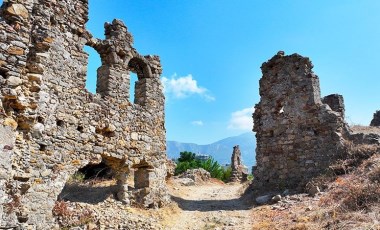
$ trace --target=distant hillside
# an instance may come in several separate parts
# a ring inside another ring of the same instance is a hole
[[[167,141],[167,153],[169,158],[178,158],[180,152],[184,151],[188,151],[193,152],[199,154],[205,154],[210,155],[217,161],[221,164],[225,164],[230,163],[233,149],[233,146],[239,145],[242,155],[242,159],[245,165],[251,168],[251,166],[255,164],[255,156],[256,140],[253,132],[248,132],[238,136],[229,137],[208,145],[200,145],[192,143],[182,143],[174,141]]]

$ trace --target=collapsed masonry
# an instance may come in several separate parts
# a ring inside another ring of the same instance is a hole
[[[330,95],[321,99],[318,77],[312,71],[313,66],[310,60],[297,54],[286,56],[280,52],[261,66],[263,76],[260,81],[260,102],[255,106],[253,131],[255,131],[257,140],[256,157],[257,165],[254,169],[254,186],[258,191],[283,190],[287,188],[299,190],[303,190],[306,184],[312,178],[325,171],[331,164],[339,158],[344,158],[346,152],[346,143],[350,142],[356,144],[379,144],[379,135],[353,134],[344,120],[344,105],[342,96],[336,94]]]
[[[242,163],[241,156],[241,152],[239,148],[239,145],[233,147],[233,152],[231,158],[231,175],[229,180],[232,182],[239,182],[246,181],[247,179],[248,174],[247,169]]]
[[[168,202],[169,198],[165,183],[166,171],[166,148],[164,116],[164,100],[163,89],[159,79],[162,71],[159,56],[141,56],[133,47],[133,38],[123,23],[118,20],[105,24],[105,40],[100,40],[92,37],[85,27],[88,17],[88,0],[9,0],[3,2],[0,11],[0,140],[0,226],[32,226],[38,229],[50,229],[54,224],[52,209],[68,178],[79,169],[89,164],[104,162],[117,173],[118,189],[118,197],[126,203],[135,202],[146,207],[159,207]],[[102,63],[98,70],[96,95],[89,93],[85,88],[88,54],[84,52],[84,45],[92,47],[99,53]],[[130,72],[136,73],[138,77],[135,87],[135,103],[129,101]],[[127,176],[130,170],[134,171],[135,180],[134,189],[128,191]]]
[[[380,126],[380,110],[376,111],[373,115],[373,118],[370,124],[370,126]]]

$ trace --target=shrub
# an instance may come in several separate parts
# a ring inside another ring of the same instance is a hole
[[[75,173],[69,177],[68,182],[71,183],[80,183],[84,182],[85,176],[85,174],[80,172],[77,172]]]
[[[226,182],[230,179],[232,171],[232,169],[233,168],[229,167],[225,169],[224,170],[223,176],[222,180],[225,182]]]
[[[183,151],[185,152],[180,152],[180,158],[177,160],[180,162],[191,162],[195,160],[195,158],[196,154],[191,152]]]
[[[228,180],[231,174],[231,168],[225,169],[216,161],[212,158],[210,158],[204,161],[198,160],[197,161],[195,153],[185,151],[180,153],[180,157],[178,160],[177,165],[175,171],[175,175],[178,175],[184,172],[188,169],[202,168],[209,172],[211,176],[211,177],[226,181]]]
[[[78,205],[74,205],[68,202],[62,201],[56,201],[55,205],[52,211],[52,214],[56,217],[59,224],[63,229],[78,226],[83,226],[95,220],[93,211],[87,208],[79,207]]]
[[[209,158],[208,160],[201,162],[200,167],[204,169],[209,172],[210,172],[211,177],[216,178],[222,180],[224,175],[225,171],[220,165],[219,163],[212,158]]]

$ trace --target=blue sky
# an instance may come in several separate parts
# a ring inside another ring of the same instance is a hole
[[[284,50],[286,54],[298,53],[310,57],[314,65],[314,71],[320,78],[322,96],[334,93],[342,94],[345,100],[347,121],[351,124],[369,124],[374,112],[380,108],[380,78],[378,68],[380,64],[380,0],[341,0],[337,1],[317,0],[313,1],[295,0],[176,0],[145,0],[90,0],[90,19],[86,27],[98,38],[103,38],[103,23],[117,18],[123,20],[134,37],[135,47],[142,54],[156,54],[160,56],[164,71],[162,76],[166,89],[166,119],[167,139],[200,144],[206,144],[227,137],[250,131],[253,125],[251,116],[253,105],[259,101],[259,93],[258,82],[261,76],[260,66],[280,50]],[[92,52],[89,65],[88,88],[94,92],[96,81],[96,69],[100,65],[96,54]]]

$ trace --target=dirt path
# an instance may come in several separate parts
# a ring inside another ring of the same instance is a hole
[[[244,190],[244,185],[238,184],[224,184],[214,181],[203,185],[185,186],[174,183],[169,187],[173,200],[178,204],[179,211],[168,217],[171,219],[166,221],[168,229],[178,230],[181,229],[227,229],[251,229],[252,223],[250,223],[252,214],[251,206],[247,201],[247,199],[241,198],[241,195]]]

